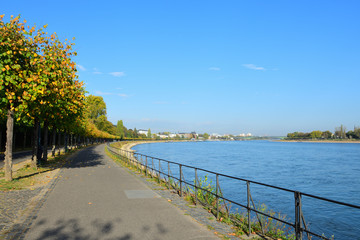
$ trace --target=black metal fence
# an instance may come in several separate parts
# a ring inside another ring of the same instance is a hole
[[[108,143],[108,150],[119,157],[124,162],[131,165],[139,170],[152,177],[156,177],[158,181],[164,183],[170,189],[175,189],[181,197],[185,194],[193,196],[195,203],[200,203],[210,208],[218,219],[220,215],[232,216],[229,210],[229,204],[233,204],[242,208],[246,211],[246,222],[249,235],[252,231],[251,220],[252,214],[255,215],[255,220],[259,223],[261,231],[264,235],[263,222],[263,217],[273,219],[292,228],[296,239],[303,239],[304,235],[308,239],[315,237],[322,239],[333,239],[328,237],[325,237],[323,233],[316,233],[309,230],[306,223],[302,208],[303,208],[302,199],[303,196],[338,205],[349,207],[355,210],[359,210],[360,206],[355,205],[333,200],[309,194],[250,180],[226,175],[216,172],[149,156],[131,151],[128,151],[112,147]],[[257,208],[254,202],[251,191],[251,186],[261,186],[287,192],[293,194],[294,217],[293,222],[261,210]],[[219,177],[230,179],[244,183],[246,187],[246,198],[245,203],[238,202],[223,196],[219,181]],[[200,176],[206,177],[208,175],[213,175],[216,180],[215,186],[205,185]],[[190,181],[184,178],[184,174],[185,170],[187,172],[186,176],[194,176]],[[200,199],[199,196],[207,196],[207,198]]]

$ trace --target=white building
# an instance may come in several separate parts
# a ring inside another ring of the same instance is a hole
[[[143,134],[147,135],[148,131],[148,130],[139,129],[138,132],[138,134]]]

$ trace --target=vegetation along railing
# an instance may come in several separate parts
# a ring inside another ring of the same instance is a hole
[[[282,227],[287,226],[292,229],[287,238],[294,239],[303,239],[304,235],[308,239],[315,237],[322,239],[332,239],[321,234],[313,232],[307,227],[303,213],[302,197],[304,196],[333,204],[349,207],[355,210],[360,208],[359,206],[329,199],[263,183],[236,177],[226,175],[216,172],[149,156],[131,151],[128,151],[112,147],[108,143],[108,150],[119,157],[121,161],[131,165],[149,176],[156,178],[159,182],[164,184],[170,189],[175,189],[180,196],[188,195],[195,204],[200,203],[209,209],[215,215],[217,219],[229,219],[234,223],[246,229],[244,232],[250,235],[252,232],[256,231],[265,236],[265,231],[269,231],[269,221],[276,220]],[[294,200],[293,204],[295,216],[292,222],[279,215],[275,215],[272,211],[265,211],[256,206],[253,199],[250,187],[256,185],[287,192],[294,194]],[[230,179],[245,183],[246,187],[246,198],[245,203],[241,203],[223,196],[219,182],[219,177]],[[245,216],[230,210],[230,204],[238,206],[245,210]],[[215,186],[207,182],[209,174],[216,180]],[[194,176],[191,182],[183,177],[186,170],[186,176]],[[276,229],[272,229],[274,236],[278,236],[276,233]],[[251,219],[252,213],[254,218]]]

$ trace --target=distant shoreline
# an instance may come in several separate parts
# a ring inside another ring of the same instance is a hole
[[[134,152],[136,151],[136,150],[131,149],[137,145],[144,144],[154,143],[158,143],[175,142],[180,142],[177,140],[168,140],[152,141],[148,141],[144,140],[146,141],[138,141],[137,143],[137,141],[125,143],[121,148],[123,150]],[[181,142],[185,142],[186,140],[185,141],[181,141]]]
[[[277,142],[303,142],[308,143],[306,142],[315,143],[355,143],[359,144],[360,142],[360,140],[274,140]]]
[[[360,140],[271,140],[269,141],[278,142],[285,142],[304,143],[348,143],[360,144]],[[121,149],[132,152],[133,152],[137,151],[136,150],[131,149],[137,145],[144,144],[155,143],[164,142],[162,143],[169,142],[179,142],[176,140],[173,141],[169,140],[165,140],[163,141],[145,141],[133,142],[129,142],[125,144],[121,147]]]

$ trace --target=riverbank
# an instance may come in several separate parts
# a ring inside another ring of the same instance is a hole
[[[126,142],[128,141],[120,142],[116,142],[112,144],[114,147],[119,148],[123,150],[134,152],[136,151],[132,149],[135,146],[141,144],[158,143],[178,142],[188,142],[188,141],[170,140],[165,140],[161,141],[161,140],[159,141],[132,141]]]

